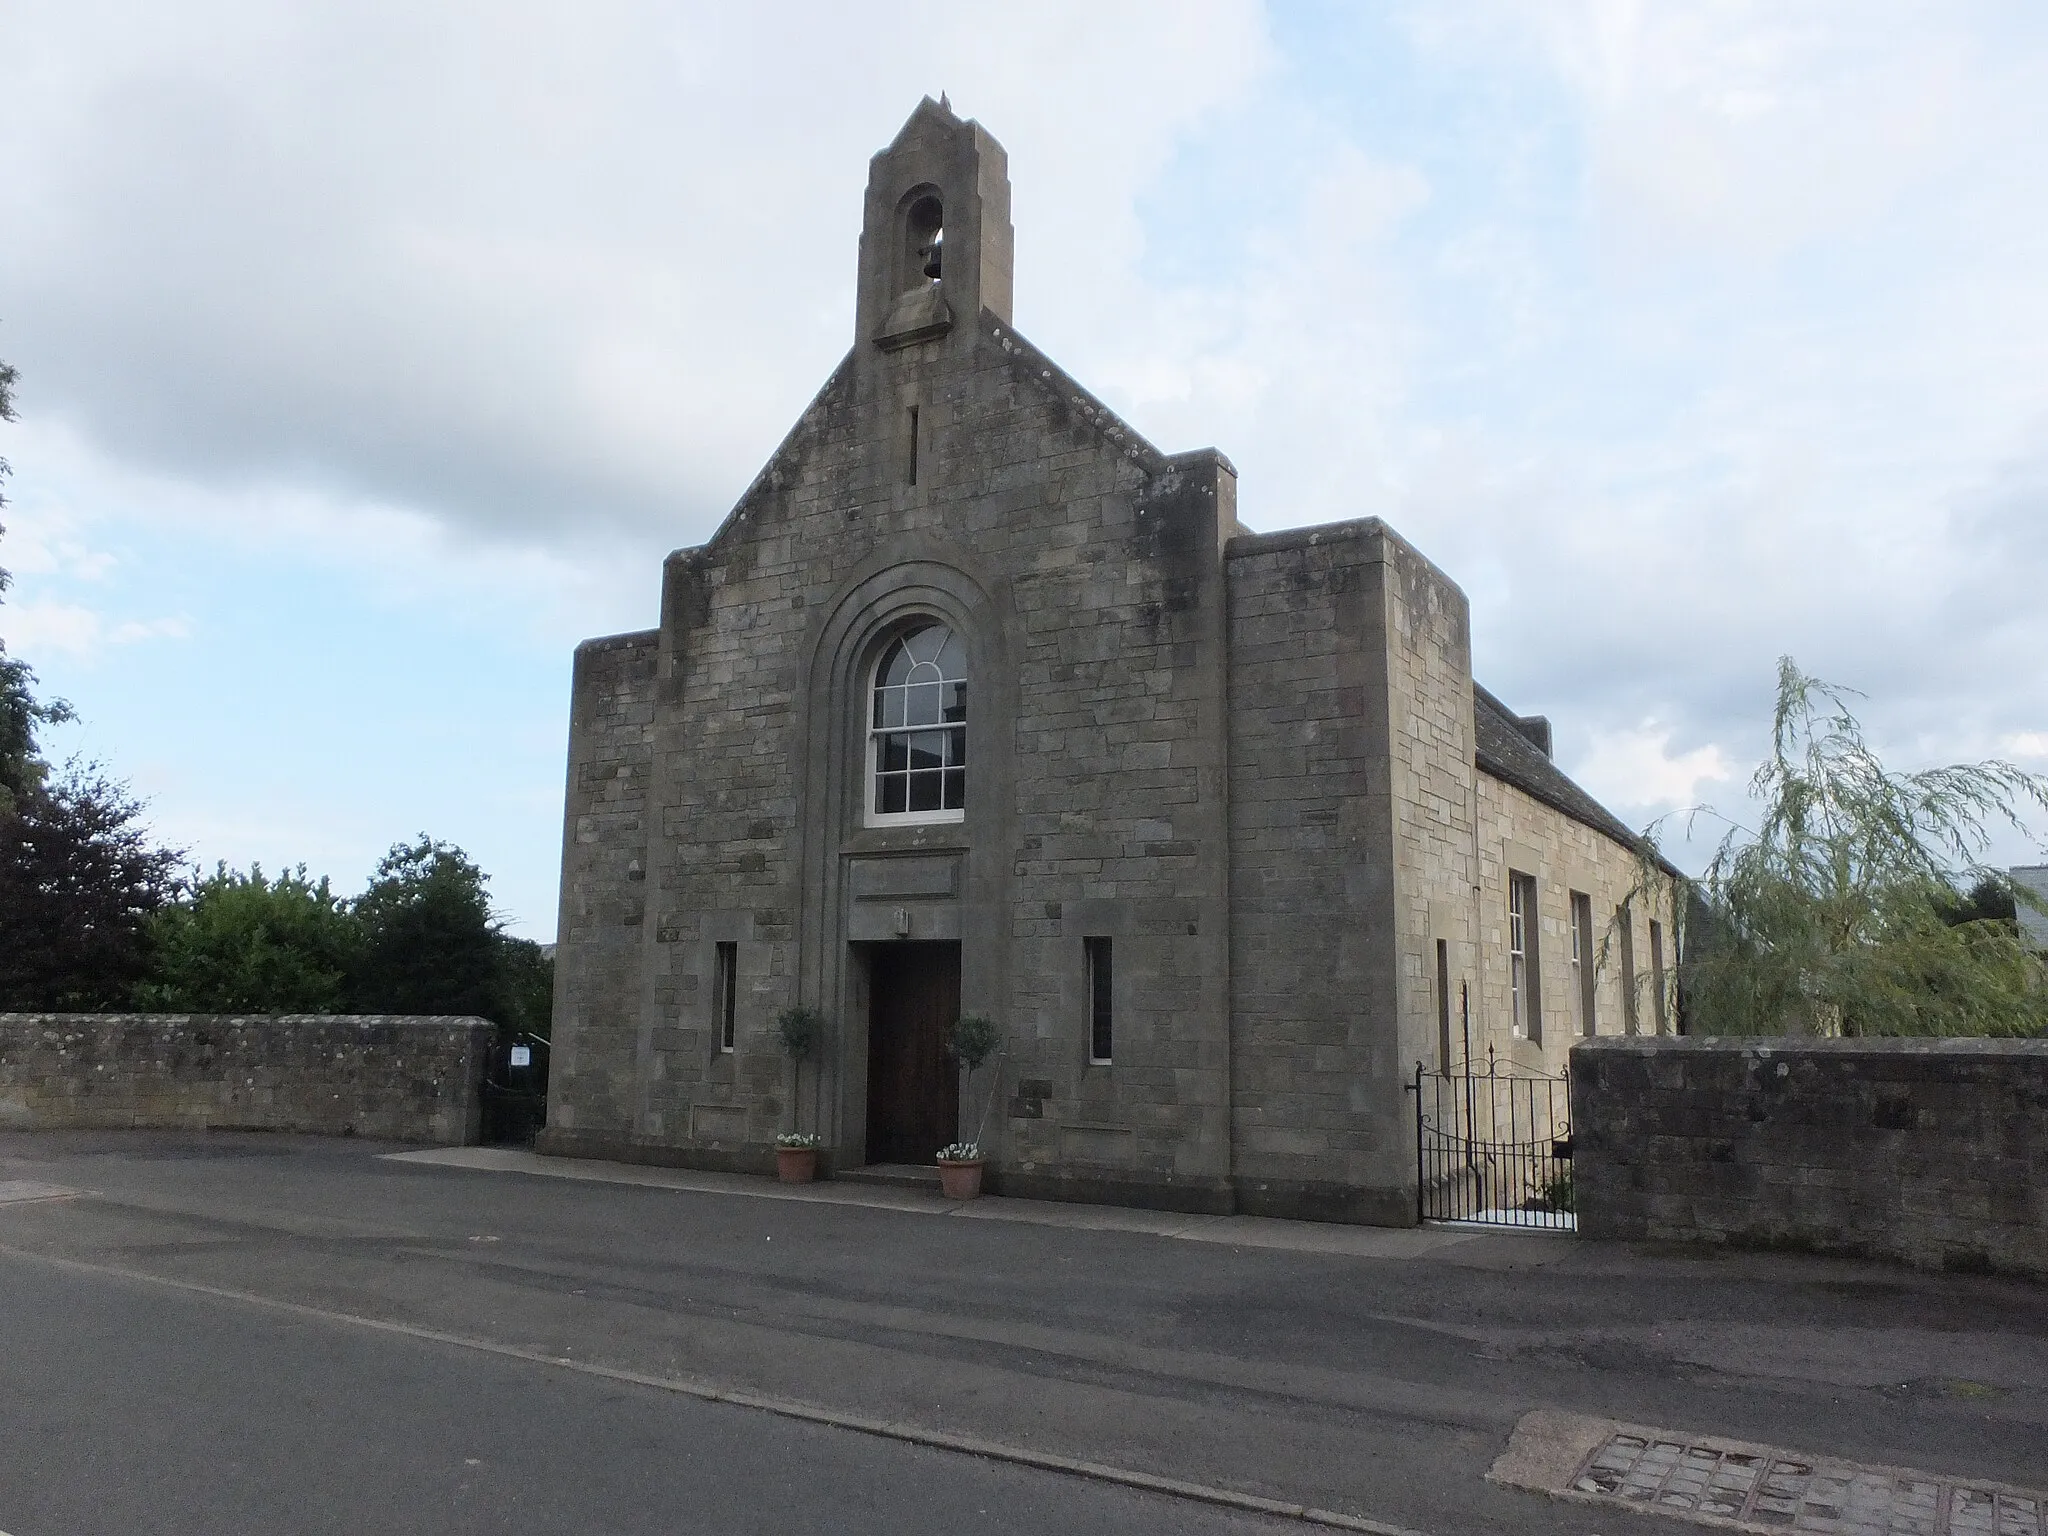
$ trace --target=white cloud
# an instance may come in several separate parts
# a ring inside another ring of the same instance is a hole
[[[119,561],[112,551],[93,547],[85,532],[88,520],[70,515],[41,496],[30,496],[26,505],[10,504],[5,514],[6,542],[0,564],[15,576],[60,576],[84,582],[102,582]]]
[[[346,576],[375,603],[385,608],[469,612],[497,626],[518,625],[527,633],[597,632],[645,623],[655,596],[664,542],[658,537],[629,540],[610,529],[584,530],[576,542],[522,539],[505,530],[491,536],[423,509],[372,502],[325,486],[274,478],[214,483],[119,460],[69,425],[23,421],[17,457],[37,467],[9,515],[6,557],[19,580],[19,599],[61,595],[76,605],[79,582],[98,582],[117,569],[141,578],[145,566],[181,549],[205,552],[208,563],[230,558],[281,566],[304,580]],[[149,543],[150,556],[92,548],[110,538]],[[74,649],[80,642],[80,622],[58,628]],[[50,633],[25,630],[20,649]],[[0,633],[9,633],[9,608],[0,608]],[[113,639],[110,627],[89,644]]]
[[[17,656],[33,657],[37,652],[60,652],[76,659],[97,659],[108,648],[155,640],[183,640],[191,635],[191,621],[182,617],[110,621],[105,615],[77,604],[47,601],[9,604],[0,614],[9,651]]]
[[[17,11],[0,77],[11,124],[0,150],[0,276],[26,407],[68,417],[115,456],[208,481],[289,480],[362,502],[420,508],[448,524],[563,543],[597,522],[689,539],[707,532],[850,341],[851,287],[864,163],[928,90],[997,126],[1019,175],[1020,295],[1137,246],[1133,191],[1167,155],[1184,127],[1256,77],[1269,52],[1251,0],[1156,7],[1039,3],[1005,18],[999,47],[978,11],[906,11],[892,26],[848,7],[444,5],[202,3],[162,17],[112,0],[67,0]]]
[[[185,639],[191,636],[190,620],[178,617],[144,621],[124,621],[114,625],[107,631],[107,642],[112,645],[124,645],[152,639]]]
[[[2048,544],[2032,531],[2048,521],[2048,380],[2037,361],[2048,349],[2048,209],[2030,192],[2048,136],[2048,29],[2027,12],[1868,4],[1803,6],[1433,6],[1411,13],[1427,57],[1495,111],[1471,110],[1473,127],[1552,125],[1545,156],[1562,172],[1498,241],[1483,234],[1513,209],[1505,177],[1461,189],[1434,175],[1446,208],[1470,202],[1443,246],[1451,270],[1474,269],[1458,297],[1482,318],[1447,356],[1444,330],[1417,351],[1404,413],[1384,431],[1406,499],[1392,514],[1473,595],[1479,671],[1521,708],[1549,710],[1566,727],[1623,734],[1648,713],[1746,759],[1760,748],[1774,657],[1789,651],[1811,670],[1869,691],[1872,721],[1899,734],[1993,732],[2048,716],[2048,676],[2011,658],[2048,653]]]
[[[2048,760],[2048,731],[2031,730],[2012,733],[2005,738],[2001,745],[2003,749],[2010,757],[2025,761],[2037,761]]]
[[[102,623],[98,614],[77,605],[54,603],[25,604],[16,600],[7,608],[5,640],[16,657],[40,649],[50,649],[73,655],[90,655],[98,649],[102,632]]]
[[[1704,241],[1763,257],[1803,240],[1831,237],[1896,205],[1971,141],[1984,65],[1969,17],[1920,4],[1830,0],[1793,9],[1759,0],[1720,0],[1685,6],[1599,0],[1569,7],[1481,6],[1517,44],[1533,37],[1584,112],[1589,190],[1661,259]]]
[[[1760,749],[1776,655],[1869,693],[1872,732],[1943,760],[2004,739],[2031,742],[2048,713],[2048,497],[2048,210],[2037,189],[2048,138],[2048,22],[2030,9],[1826,1],[1793,11],[1758,0],[1531,7],[1506,0],[1263,14],[1256,5],[1039,3],[1003,13],[652,4],[263,4],[210,0],[162,14],[109,0],[17,4],[0,73],[11,129],[0,141],[0,352],[25,370],[6,563],[73,645],[172,607],[216,628],[220,615],[122,587],[227,559],[313,587],[343,576],[382,614],[461,615],[482,653],[651,622],[660,553],[706,534],[847,346],[864,163],[924,91],[945,90],[1008,146],[1015,192],[1018,325],[1168,450],[1215,443],[1239,464],[1244,514],[1261,528],[1385,514],[1473,597],[1477,671],[1516,708],[1548,712],[1617,809],[1686,804]]]
[[[1590,744],[1573,773],[1576,780],[1610,806],[1651,810],[1656,815],[1705,803],[1712,787],[1732,780],[1735,770],[1721,746],[1711,743],[1675,754],[1671,749],[1673,729],[1646,721],[1633,729],[1592,732]]]
[[[1133,269],[1060,296],[1048,326],[1067,346],[1054,345],[1087,383],[1107,395],[1168,452],[1207,443],[1228,452],[1240,470],[1240,512],[1251,526],[1268,529],[1356,516],[1381,509],[1387,421],[1398,412],[1414,342],[1388,244],[1429,197],[1428,183],[1415,168],[1378,159],[1340,137],[1303,167],[1283,224],[1254,231],[1247,239],[1243,266],[1204,280],[1152,286]]]

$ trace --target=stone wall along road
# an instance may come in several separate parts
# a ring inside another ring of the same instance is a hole
[[[97,1014],[0,1014],[0,1128],[33,1130],[134,1128],[273,1130],[443,1144],[470,1144],[479,1140],[483,1076],[495,1027],[480,1018],[386,1016]]]
[[[1696,1242],[1885,1258],[1924,1268],[2048,1275],[2048,1040],[1928,1039],[1665,1039],[1624,1037],[1579,1043],[1570,1057],[1578,1231],[1586,1237]]]

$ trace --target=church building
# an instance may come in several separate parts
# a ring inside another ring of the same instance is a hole
[[[1548,722],[1516,715],[1472,681],[1467,600],[1452,580],[1378,519],[1255,534],[1237,521],[1235,469],[1216,449],[1161,453],[1013,328],[1011,203],[1005,151],[984,129],[927,98],[869,168],[852,348],[711,539],[664,561],[658,627],[580,645],[574,670],[547,1153],[767,1172],[778,1131],[817,1132],[828,1172],[931,1161],[942,1144],[979,1137],[995,1193],[1401,1225],[1417,1220],[1416,1071],[1487,1059],[1553,1074],[1576,1036],[1667,1028],[1663,906],[1638,894],[1636,839],[1550,762]],[[963,1011],[995,1021],[999,1054],[965,1083],[943,1047]],[[774,1024],[793,1005],[825,1017],[822,1051],[795,1072]]]

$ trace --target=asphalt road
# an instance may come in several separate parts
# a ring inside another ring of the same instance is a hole
[[[1399,1261],[1187,1242],[1151,1236],[474,1172],[388,1161],[374,1145],[275,1137],[0,1135],[0,1174],[87,1192],[0,1208],[0,1529],[22,1536],[78,1531],[354,1531],[1251,1530],[1289,1527],[1055,1474],[814,1425],[338,1320],[363,1318],[612,1369],[707,1383],[1346,1512],[1426,1532],[1610,1532],[1616,1518],[1496,1487],[1482,1478],[1521,1413],[1545,1406],[1853,1458],[2038,1486],[2048,1479],[2048,1290],[2021,1283],[1770,1256],[1705,1258],[1538,1238],[1494,1237]],[[310,1309],[294,1312],[191,1289],[207,1287]]]
[[[575,1533],[882,1533],[1118,1531],[1226,1536],[1278,1530],[1275,1523],[1086,1480],[966,1456],[320,1321],[276,1316],[229,1301],[0,1257],[0,1517],[11,1536],[67,1536],[71,1533],[255,1533],[354,1536],[412,1533]]]

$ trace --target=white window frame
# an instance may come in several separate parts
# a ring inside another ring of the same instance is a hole
[[[1538,970],[1533,950],[1536,937],[1536,876],[1511,869],[1508,879],[1508,948],[1511,1015],[1510,1038],[1541,1044],[1540,999],[1536,994]]]
[[[899,638],[909,632],[934,625],[944,626],[958,639],[959,631],[945,618],[932,614],[919,614],[894,627],[888,639],[877,648],[874,658],[866,670],[860,696],[860,718],[865,738],[864,766],[861,790],[864,827],[890,827],[959,824],[965,821],[965,807],[924,811],[885,812],[875,809],[880,740],[886,734],[902,734],[905,728],[874,725],[874,696],[881,668]],[[964,739],[964,721],[960,726]],[[966,680],[971,690],[972,678]]]

